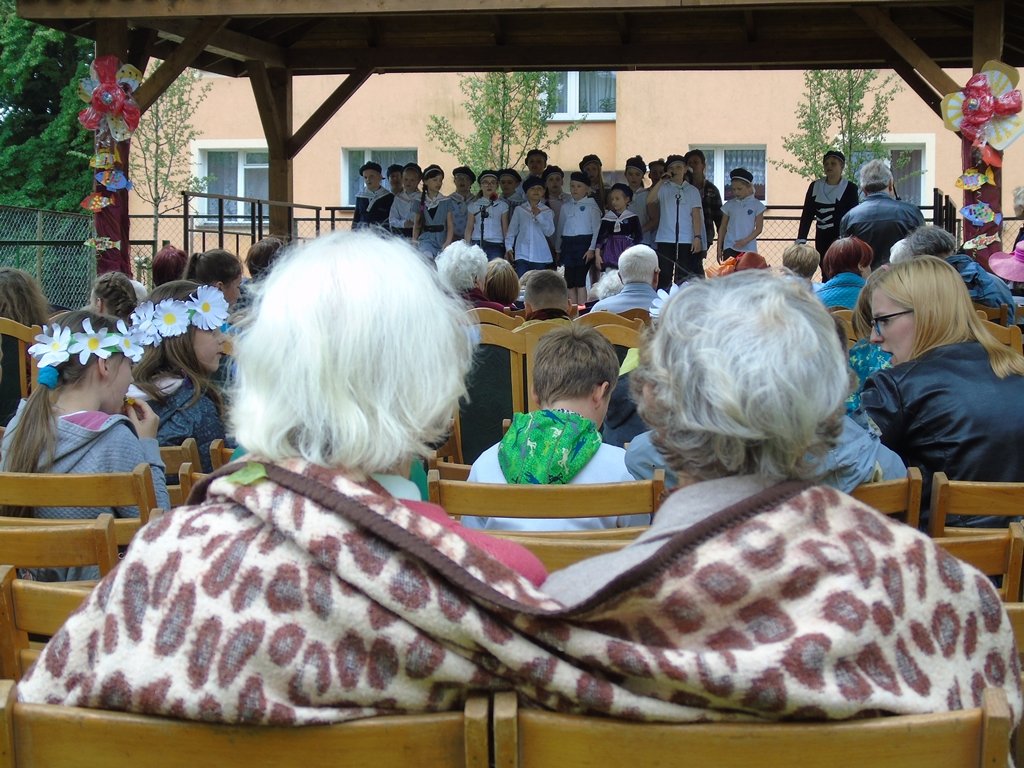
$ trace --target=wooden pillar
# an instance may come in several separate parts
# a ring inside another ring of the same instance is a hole
[[[288,143],[292,135],[293,79],[291,72],[282,68],[269,69],[260,61],[248,61],[247,67],[257,106],[267,141],[269,158],[269,200],[290,203],[294,202],[293,162],[288,150]],[[273,205],[270,209],[270,234],[287,240],[292,237],[292,208],[285,206]]]

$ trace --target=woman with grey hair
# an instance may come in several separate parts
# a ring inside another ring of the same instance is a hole
[[[489,299],[484,291],[488,262],[485,252],[478,245],[472,245],[461,240],[456,240],[442,251],[437,258],[436,264],[439,275],[450,290],[472,304],[474,308],[489,308],[504,312],[504,306]]]

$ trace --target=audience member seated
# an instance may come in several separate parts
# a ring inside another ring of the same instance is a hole
[[[187,254],[182,250],[168,243],[161,248],[154,257],[152,268],[153,287],[157,287],[165,283],[182,279],[189,260]]]
[[[20,269],[0,267],[0,317],[12,320],[25,326],[42,325],[48,322],[49,306],[38,283],[32,275]],[[6,426],[17,409],[21,398],[19,366],[26,362],[19,354],[18,339],[4,335],[0,341],[0,352],[3,356],[0,372],[0,427]]]
[[[526,324],[550,320],[570,323],[568,289],[564,278],[556,272],[549,270],[532,270],[535,274],[531,275],[526,282],[525,296]]]
[[[623,288],[618,269],[609,269],[602,272],[599,280],[591,285],[587,295],[587,301],[584,306],[588,312],[599,302],[614,296],[621,292]]]
[[[929,255],[945,260],[959,273],[966,287],[971,300],[983,305],[997,308],[1001,305],[1007,305],[1009,321],[1012,325],[1014,319],[1015,303],[1011,292],[1004,282],[987,271],[970,256],[964,252],[956,253],[956,242],[952,234],[941,228],[933,225],[925,225],[912,232],[907,239],[909,249],[914,256]]]
[[[822,261],[822,276],[824,281],[817,293],[826,307],[841,307],[847,309],[852,309],[871,269],[872,256],[871,247],[864,241],[856,237],[843,237],[834,241],[826,253]]]
[[[645,245],[636,245],[627,249],[620,255],[618,265],[618,276],[622,284],[622,289],[616,295],[600,300],[591,308],[591,312],[604,311],[619,313],[634,309],[648,310],[655,296],[659,277],[658,259],[655,250]]]
[[[820,265],[821,259],[820,255],[814,247],[806,243],[796,243],[789,246],[784,250],[782,259],[783,267],[808,281],[812,281]]]
[[[129,323],[131,315],[138,303],[136,291],[131,280],[121,272],[108,272],[96,278],[93,284],[90,295],[91,303],[91,308],[99,314],[110,315]]]
[[[134,370],[135,384],[130,393],[134,398],[147,400],[160,420],[157,438],[160,446],[178,446],[191,437],[197,440],[203,472],[212,472],[209,448],[212,441],[226,438],[221,393],[213,379],[219,368],[223,354],[224,336],[220,329],[227,319],[228,305],[220,290],[184,280],[166,283],[153,291],[152,304],[140,306],[139,315],[143,319],[150,307],[154,307],[156,328],[170,314],[176,321],[162,330],[160,342],[148,347]],[[189,311],[199,307],[204,311]]]
[[[487,254],[478,246],[469,244],[460,239],[450,244],[438,255],[436,263],[439,274],[442,280],[454,294],[459,296],[476,308],[488,308],[503,312],[505,305],[491,300],[485,295],[484,288],[488,265]]]
[[[239,298],[232,310],[239,313],[247,309],[252,304],[252,284],[264,277],[280,255],[285,246],[284,241],[279,238],[270,236],[256,242],[247,250],[245,263],[251,279],[242,281]]]
[[[8,472],[73,474],[133,471],[139,463],[151,464],[158,505],[165,508],[169,505],[164,478],[164,467],[156,440],[158,419],[150,407],[142,400],[126,404],[125,395],[132,378],[132,360],[141,350],[115,326],[116,319],[87,310],[69,312],[58,323],[47,327],[30,350],[39,362],[39,386],[24,400],[3,435],[0,470]],[[116,517],[139,517],[138,508],[116,508],[52,507],[28,508],[2,507],[0,513],[9,516],[60,519],[93,518],[108,510]],[[36,570],[33,577],[45,581],[98,578],[97,568]]]
[[[861,393],[868,378],[877,371],[891,366],[891,355],[880,346],[871,342],[873,320],[871,300],[875,285],[885,269],[870,273],[859,294],[851,315],[853,330],[858,340],[848,350],[848,357],[851,368],[857,376],[857,386],[847,399],[846,408],[848,414],[852,414],[861,408]]]
[[[599,429],[604,419],[611,393],[617,382],[619,365],[613,346],[597,331],[586,326],[573,325],[546,333],[538,342],[533,370],[533,390],[541,409],[532,412],[515,414],[510,427],[501,442],[488,449],[473,463],[468,480],[472,482],[507,484],[585,484],[633,481],[625,466],[623,448],[603,444]],[[564,519],[464,518],[466,527],[488,530],[583,530],[650,524],[649,514],[621,517]]]
[[[484,653],[483,611],[461,600],[453,583],[441,589],[436,564],[486,590],[551,606],[533,587],[547,576],[538,560],[520,546],[460,527],[441,508],[418,501],[418,489],[404,477],[410,462],[444,437],[461,394],[472,353],[464,305],[443,288],[436,273],[409,244],[365,231],[333,235],[289,250],[258,288],[252,318],[236,341],[239,375],[231,426],[250,453],[246,464],[196,486],[200,505],[172,509],[134,538],[122,564],[98,586],[19,685],[20,700],[132,711],[209,722],[292,725],[332,722],[398,712],[459,709],[470,689],[495,689],[505,681],[477,666],[477,653]],[[480,638],[435,642],[429,633],[443,625],[459,632],[473,625]]]
[[[875,284],[872,297],[873,327],[872,341],[891,353],[893,368],[878,371],[867,380],[861,397],[862,405],[881,430],[882,441],[902,457],[906,465],[920,467],[924,478],[923,507],[927,507],[933,472],[944,471],[951,480],[1024,481],[1024,443],[1020,441],[1024,420],[1019,404],[1024,401],[1024,359],[988,334],[974,310],[966,288],[957,271],[945,261],[931,256],[919,256],[886,269]]]
[[[236,255],[223,249],[214,249],[199,253],[193,253],[189,259],[183,279],[215,287],[222,293],[230,309],[239,300],[243,275],[242,264]]]
[[[892,245],[890,249],[890,264],[897,264],[905,260],[910,258],[914,255],[909,243],[909,236],[903,238]]]
[[[484,293],[487,299],[500,305],[505,309],[510,309],[520,298],[520,282],[513,266],[506,259],[493,259],[488,262],[485,276]]]
[[[864,197],[862,201],[842,217],[839,233],[840,237],[857,236],[869,244],[873,252],[872,271],[889,262],[891,245],[925,223],[919,207],[896,198],[893,174],[884,160],[871,160],[863,165],[859,170],[860,187]]]

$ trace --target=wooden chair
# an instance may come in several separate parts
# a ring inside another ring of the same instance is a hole
[[[223,439],[216,439],[211,442],[210,447],[211,468],[215,470],[230,462],[235,450],[234,448],[226,447]],[[201,463],[198,456],[192,462],[194,467],[200,467]]]
[[[906,478],[902,479],[860,485],[851,492],[851,496],[886,515],[898,517],[903,521],[915,528],[919,528],[923,480],[921,470],[916,467],[910,467]]]
[[[623,765],[650,766],[713,766],[717,768],[778,768],[792,766],[803,768],[912,768],[1006,766],[1011,723],[1005,691],[997,688],[987,688],[980,708],[925,715],[883,717],[841,722],[758,724],[745,723],[679,724],[638,723],[601,717],[587,717],[520,708],[514,692],[495,693],[492,712],[495,768],[589,768]]]
[[[982,324],[987,331],[999,342],[1020,354],[1024,354],[1024,343],[1022,343],[1022,333],[1020,327],[1016,325],[1002,325],[985,319]]]
[[[113,516],[108,511],[95,518],[76,520],[48,520],[6,517],[0,518],[0,563],[22,568],[36,568],[98,566],[101,576],[108,573],[119,563]]]
[[[447,463],[451,462],[462,464],[463,462],[460,430],[456,429],[456,422],[453,418],[448,435],[444,443],[440,445],[426,457],[428,469],[433,467],[436,463]]]
[[[615,324],[599,324],[592,326],[598,331],[613,345],[618,348],[625,348],[630,349],[640,347],[644,332],[644,328],[641,323],[640,328],[623,326]],[[622,358],[625,355],[620,353],[620,363]]]
[[[178,477],[183,499],[183,504],[187,501],[195,484],[208,475],[196,470],[200,468],[198,464],[194,465],[190,462],[186,462],[179,467]]]
[[[1012,523],[1008,529],[991,531],[985,533],[943,537],[935,540],[936,544],[955,557],[975,567],[987,576],[1001,576],[1000,596],[1006,602],[1015,602],[1020,600],[1021,581],[1024,564],[1024,527],[1019,523]]]
[[[88,595],[93,586],[81,582],[67,583],[49,583],[18,579],[14,566],[4,565],[0,567],[0,678],[18,681],[39,656],[44,643],[29,640],[30,635],[36,638],[51,638]]]
[[[126,546],[139,528],[148,522],[150,513],[157,505],[151,470],[149,464],[141,463],[131,472],[94,474],[0,473],[0,506],[47,507],[99,507],[136,506],[140,514],[140,518],[119,518],[114,521],[115,537],[118,545]]]
[[[165,465],[165,473],[169,476],[177,476],[180,466],[184,463],[189,462],[196,466],[200,466],[200,456],[197,441],[193,438],[188,438],[179,446],[165,446],[160,448],[160,453]],[[185,502],[179,485],[168,485],[167,490],[171,507],[179,506]]]
[[[493,535],[511,540],[532,552],[543,564],[549,572],[556,571],[592,557],[618,551],[631,542],[629,538],[583,539],[574,537],[575,531],[565,532],[561,537],[532,535],[511,535],[515,532],[488,531]],[[636,530],[634,527],[614,530]]]
[[[974,308],[981,318],[1005,326],[1008,324],[1009,312],[1007,305],[1001,303],[998,307],[994,307],[976,302],[972,302]]]
[[[528,385],[532,380],[533,364],[537,345],[541,337],[551,331],[565,326],[565,322],[553,321],[541,321],[521,326],[513,331],[513,335],[519,337],[522,341],[524,352],[524,381],[528,383],[524,388],[529,394],[528,401],[525,406],[517,410],[524,413],[527,408],[531,411],[535,410],[540,406],[533,397],[532,390]]]
[[[519,333],[529,326],[510,331],[495,325],[479,325],[480,344],[475,355],[474,364],[467,378],[468,400],[461,403],[455,426],[462,452],[461,461],[471,464],[485,450],[501,439],[500,426],[501,419],[526,409],[524,359],[526,355],[526,338]]]
[[[249,768],[333,768],[342,764],[348,768],[406,768],[413,764],[425,768],[488,768],[490,748],[488,697],[472,694],[461,711],[374,717],[333,725],[297,727],[281,726],[222,725],[111,711],[17,702],[12,681],[0,681],[0,765],[15,768],[79,768],[83,766],[138,765],[150,768],[192,768],[215,765],[243,765]]]
[[[627,310],[617,314],[627,319],[634,320],[640,319],[645,326],[649,326],[651,321],[650,312],[646,309],[641,309],[640,308]]]
[[[846,332],[847,337],[848,347],[852,347],[858,340],[857,335],[854,330],[852,322],[852,310],[844,308],[839,308],[835,309],[831,309],[830,313],[841,321]]]
[[[27,349],[35,343],[35,336],[43,331],[39,325],[26,326],[8,318],[0,317],[0,337],[5,336],[14,338],[17,343],[18,374],[21,397],[27,398],[38,380],[38,367],[36,361],[28,356]]]
[[[1019,659],[1024,663],[1024,602],[1010,602],[1003,605],[1010,622],[1016,642]],[[1017,766],[1024,766],[1024,720],[1018,727],[1014,736],[1014,761]],[[1024,681],[1024,670],[1020,678]]]
[[[428,473],[429,500],[445,509],[452,517],[475,516],[533,519],[600,517],[646,514],[654,515],[660,505],[664,484],[664,471],[659,469],[652,480],[617,483],[569,485],[505,485],[442,480],[437,469]]]
[[[525,320],[523,316],[516,316],[502,312],[489,308],[475,308],[467,311],[474,318],[479,325],[488,324],[511,330],[522,325]]]
[[[440,460],[434,456],[427,457],[427,472],[436,470],[441,480],[452,480],[467,481],[472,465],[456,462],[446,461]]]
[[[930,505],[929,533],[934,539],[948,535],[955,530],[946,528],[946,520],[949,515],[970,516],[996,516],[1015,517],[1024,515],[1024,483],[977,482],[973,481],[950,481],[944,472],[937,472],[933,475]]]
[[[617,313],[604,311],[597,311],[588,313],[577,318],[574,322],[593,327],[601,325],[618,325],[640,331],[645,327],[645,323],[641,320],[637,319],[631,319]]]

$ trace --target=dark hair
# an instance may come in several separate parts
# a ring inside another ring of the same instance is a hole
[[[153,259],[152,268],[153,285],[158,286],[170,281],[182,279],[189,256],[184,251],[168,243],[156,253]]]
[[[138,301],[135,289],[128,277],[121,272],[109,272],[98,276],[92,287],[91,295],[93,300],[100,300],[105,313],[119,318],[128,322],[132,313],[137,305]]]
[[[702,163],[706,165],[706,159],[705,155],[702,150],[698,149],[690,149],[684,156],[684,161],[688,162],[689,159],[694,156],[699,157]]]
[[[251,277],[255,280],[270,268],[285,244],[281,239],[274,237],[266,237],[253,244],[249,249],[246,256],[246,264]]]
[[[219,282],[227,284],[237,279],[242,275],[242,264],[236,255],[226,250],[220,249],[213,249],[200,253],[193,253],[188,262],[187,268],[184,274],[184,279],[194,281],[201,284],[213,285]]]
[[[0,267],[0,316],[17,322],[25,326],[40,325],[47,323],[49,315],[49,306],[38,283],[32,275],[22,270],[8,267]]]
[[[872,263],[873,255],[873,249],[868,243],[855,236],[836,239],[826,252],[823,258],[821,267],[823,280],[827,281],[839,274],[846,272],[860,274],[861,270]]]

